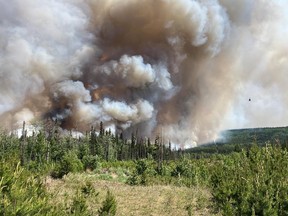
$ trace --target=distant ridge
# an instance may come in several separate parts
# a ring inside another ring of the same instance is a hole
[[[237,151],[241,151],[241,150],[246,148],[250,148],[252,144],[256,144],[260,146],[263,146],[267,144],[277,144],[288,147],[288,126],[284,127],[271,127],[255,128],[233,129],[227,130],[222,132],[222,138],[218,140],[213,143],[207,143],[197,147],[184,150],[187,153],[194,153],[213,154],[217,153],[226,154]]]

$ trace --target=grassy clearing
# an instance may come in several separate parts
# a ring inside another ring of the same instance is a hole
[[[99,179],[99,176],[91,173],[83,173],[81,174],[69,174],[60,180],[56,180],[48,178],[46,181],[46,186],[49,192],[54,195],[53,203],[56,205],[64,205],[65,201],[69,203],[75,194],[85,183],[90,182],[93,186],[98,194],[98,195],[87,199],[88,207],[93,214],[93,215],[97,215],[97,211],[100,207],[106,195],[108,188],[116,198],[117,204],[117,215],[129,216],[130,215],[152,215],[189,215],[189,211],[193,215],[214,215],[211,211],[211,196],[208,190],[201,188],[192,188],[172,186],[154,185],[156,186],[130,186],[122,182],[117,181],[117,176],[111,177],[113,181]]]

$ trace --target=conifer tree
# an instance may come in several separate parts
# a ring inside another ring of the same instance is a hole
[[[101,208],[100,208],[98,212],[99,216],[112,216],[116,215],[117,205],[116,200],[112,193],[111,193],[109,189],[107,192],[106,198],[103,203]]]

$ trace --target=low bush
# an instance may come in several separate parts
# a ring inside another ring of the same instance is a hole
[[[53,169],[51,173],[51,177],[56,178],[61,178],[65,175],[66,175],[70,172],[75,172],[84,170],[83,169],[83,165],[80,159],[78,159],[77,154],[71,151],[70,151],[66,153],[65,153],[63,157],[61,159],[59,163],[57,163],[55,168]]]
[[[131,176],[128,178],[127,183],[131,185],[147,185],[148,183],[148,177],[150,177],[156,175],[157,173],[155,170],[156,165],[155,161],[151,160],[142,159],[135,162],[136,164],[135,168]]]
[[[266,146],[268,147],[261,148],[254,146],[250,150],[237,153],[224,157],[222,161],[216,165],[211,182],[213,190],[213,197],[217,208],[221,210],[224,215],[288,215],[288,201],[287,197],[288,191],[288,152],[278,147]]]
[[[82,159],[83,166],[85,170],[89,169],[90,170],[96,170],[94,169],[98,168],[99,164],[99,158],[96,156],[89,155],[85,155]]]
[[[48,196],[42,183],[40,177],[34,175],[24,168],[20,166],[20,162],[16,163],[12,160],[6,161],[5,160],[0,162],[0,215],[44,215],[51,211],[52,207],[48,204]]]
[[[107,192],[106,198],[103,203],[101,208],[98,211],[99,216],[112,216],[116,215],[117,205],[116,200],[114,196],[110,191],[109,189]]]

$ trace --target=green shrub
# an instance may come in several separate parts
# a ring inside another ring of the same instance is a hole
[[[107,192],[106,198],[103,203],[101,208],[98,211],[99,216],[112,216],[116,215],[117,205],[116,200],[114,196],[110,191],[109,189]]]
[[[56,166],[51,173],[51,176],[54,178],[62,178],[62,177],[70,172],[77,172],[83,170],[83,165],[81,161],[80,161],[75,153],[71,151],[65,153],[63,157],[61,158],[60,162],[56,164]]]
[[[96,170],[94,169],[98,168],[99,160],[97,156],[87,155],[86,155],[82,158],[82,162],[85,170],[89,169],[90,170]]]
[[[147,185],[148,183],[148,177],[150,177],[156,175],[155,166],[156,165],[155,161],[143,159],[135,162],[136,164],[135,169],[133,172],[132,176],[129,177],[127,181],[128,184],[133,185]]]
[[[178,179],[178,183],[181,185],[188,186],[188,187],[200,185],[207,185],[209,184],[211,175],[209,169],[209,163],[204,159],[195,159],[191,160],[186,158],[182,158],[181,160],[177,161],[173,164],[175,166],[174,167],[171,172],[171,176],[173,177],[177,177]]]
[[[68,214],[77,215],[88,215],[88,211],[87,210],[88,208],[85,197],[84,198],[83,194],[78,191],[77,191],[76,195],[73,198],[70,208],[68,208]]]
[[[216,165],[211,181],[213,190],[213,196],[216,206],[222,211],[224,215],[288,215],[288,201],[287,197],[288,191],[288,152],[278,147],[273,147],[269,146],[262,148],[255,146],[246,152],[237,153],[224,157],[222,162]]]
[[[183,176],[188,177],[190,176],[191,167],[189,163],[191,162],[187,159],[185,158],[178,161],[177,162],[175,168],[172,170],[171,175],[175,177],[179,177]]]
[[[13,160],[0,162],[0,215],[45,215],[50,211],[51,207],[48,202],[48,195],[47,195],[41,180],[38,176],[35,176],[24,168],[21,167],[19,161],[16,165]]]
[[[100,192],[96,193],[95,188],[94,188],[92,183],[89,181],[90,182],[86,182],[81,188],[81,191],[85,198],[86,197],[93,195],[96,197],[97,197],[99,193]]]

